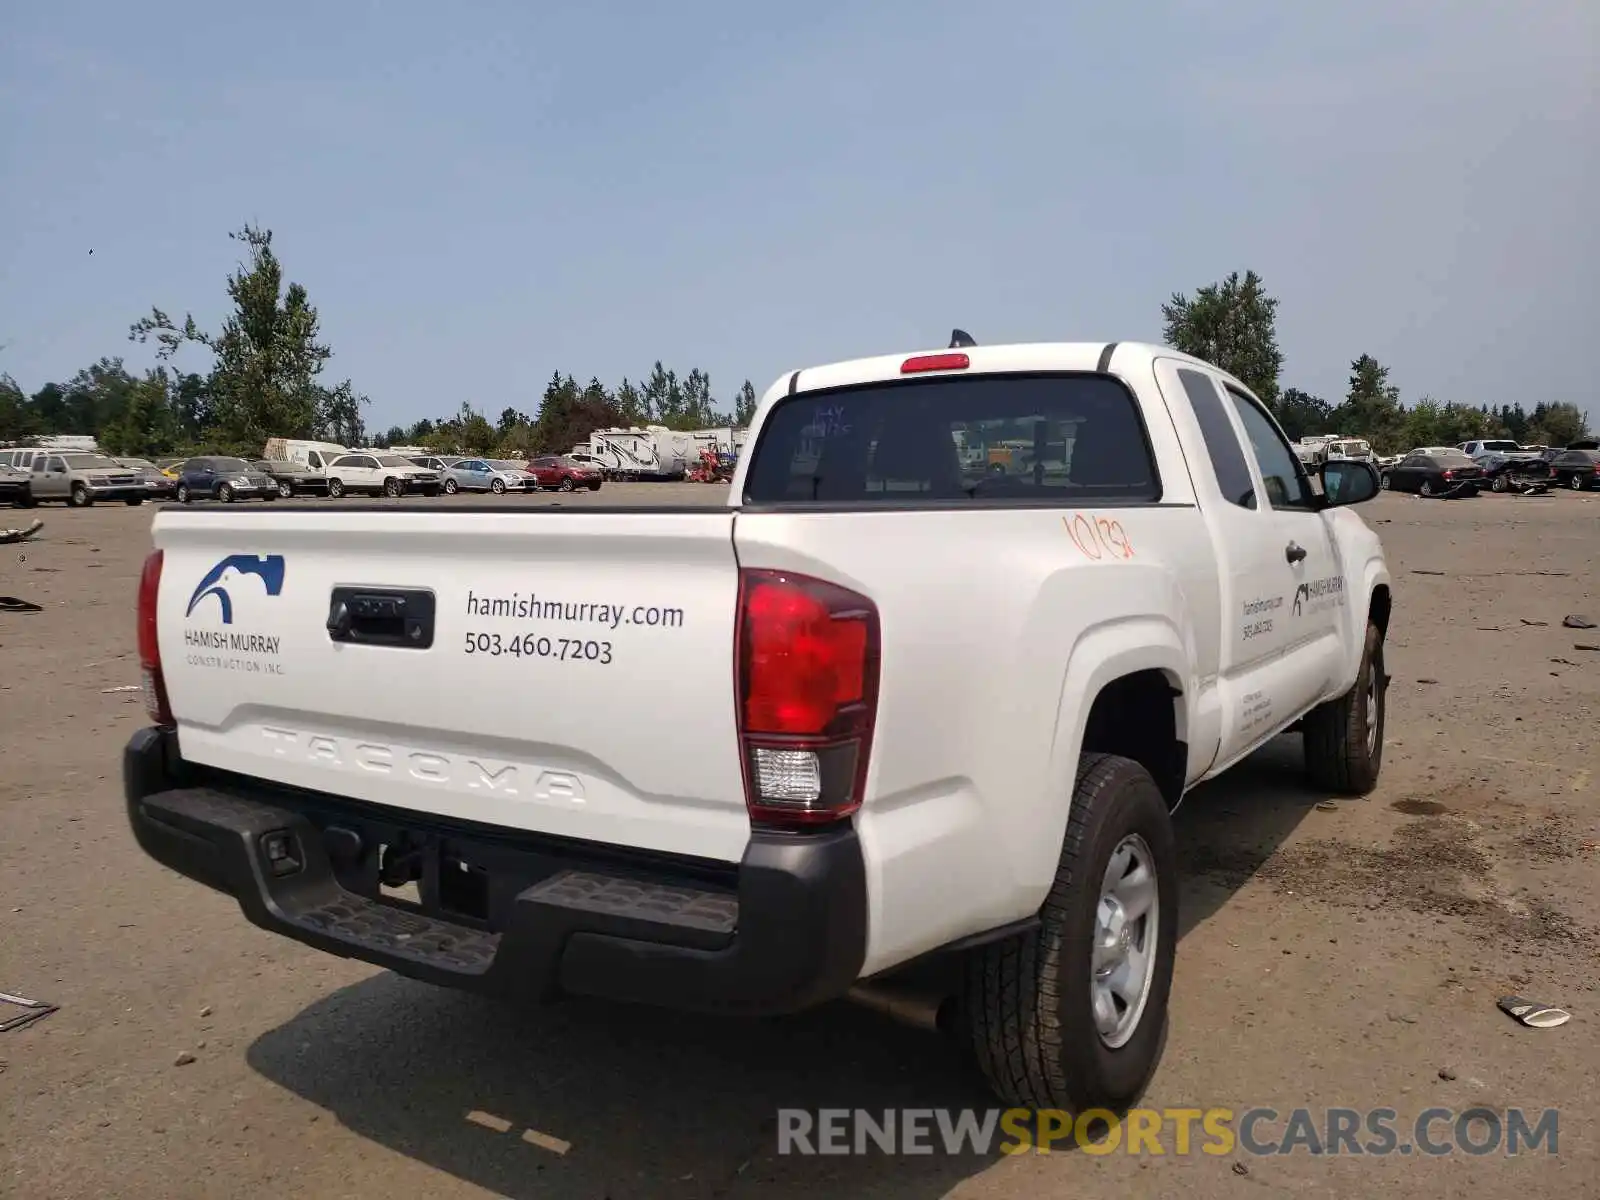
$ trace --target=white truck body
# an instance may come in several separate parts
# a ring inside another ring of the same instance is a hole
[[[265,460],[301,463],[317,471],[324,471],[336,459],[353,451],[335,443],[298,439],[272,438],[266,442],[263,454]]]
[[[796,830],[832,818],[811,795],[834,785],[864,883],[864,929],[854,976],[863,980],[929,953],[1036,920],[1057,882],[1081,758],[1092,749],[1142,761],[1168,806],[1307,715],[1356,692],[1370,625],[1388,626],[1390,579],[1377,536],[1350,507],[1329,507],[1281,434],[1235,379],[1162,347],[1092,343],[972,347],[955,358],[895,355],[812,368],[781,379],[763,396],[724,508],[431,511],[421,507],[162,511],[153,524],[160,582],[148,615],[173,740],[192,767],[470,829],[619,849],[740,873],[769,818],[797,786]],[[852,686],[875,701],[863,727],[851,726],[860,779],[740,744],[751,709],[732,682],[751,671],[750,613],[761,579],[822,581],[870,613],[868,664]],[[338,595],[427,593],[428,648],[334,640]],[[950,403],[969,451],[984,438],[1037,449],[990,478],[962,476],[947,494],[916,478],[923,461],[957,462],[951,427],[915,424],[922,406]],[[883,477],[860,484],[844,465],[868,454]],[[790,768],[822,771],[823,785],[785,783]],[[556,697],[553,703],[505,704],[517,694]]]

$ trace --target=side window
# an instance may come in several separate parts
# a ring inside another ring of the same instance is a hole
[[[1208,375],[1189,369],[1181,369],[1177,372],[1196,415],[1219,486],[1225,498],[1241,507],[1253,509],[1257,507],[1253,479],[1243,452],[1216,385]]]
[[[1266,489],[1269,505],[1275,509],[1285,508],[1315,510],[1314,493],[1300,464],[1268,415],[1253,399],[1229,387],[1227,393],[1245,429]]]
[[[65,471],[65,464],[63,459],[59,457],[52,457],[48,459],[47,470],[51,472],[61,472]]]

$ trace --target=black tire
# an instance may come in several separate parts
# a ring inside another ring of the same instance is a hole
[[[179,484],[176,490],[176,498],[180,503],[187,504],[191,503],[192,498],[190,490],[186,484]]]
[[[1431,480],[1424,479],[1419,486],[1419,491],[1422,496],[1426,497],[1430,497],[1434,495],[1434,488]]]
[[[493,494],[500,495],[505,493],[506,487],[505,481],[497,477],[490,481],[489,489]]]
[[[1491,485],[1492,490],[1497,493],[1506,493],[1509,489],[1509,482],[1505,475],[1498,475],[1494,479]]]
[[[1380,486],[1382,490],[1392,490],[1392,485],[1391,476],[1387,473],[1383,473],[1380,477]]]
[[[69,505],[73,507],[88,507],[93,504],[93,500],[84,484],[77,483],[72,485],[68,500]]]
[[[235,495],[233,487],[229,484],[224,482],[218,485],[216,489],[215,498],[222,503],[234,503]]]
[[[277,496],[284,498],[293,498],[295,491],[292,481],[286,480],[279,480],[277,483]]]
[[[1568,485],[1571,490],[1584,490],[1585,484],[1581,475],[1574,473],[1568,477]]]
[[[124,497],[124,503],[128,506],[141,506],[144,502],[144,497],[140,496],[134,497]]]
[[[404,493],[404,485],[402,481],[394,477],[384,479],[382,490],[383,494],[391,498],[398,498]]]
[[[428,497],[437,497],[440,493],[440,488],[436,485],[429,485],[422,488],[423,494]]]
[[[37,502],[31,492],[31,485],[27,485],[15,496],[12,502],[15,507],[23,509],[30,509],[37,506]]]
[[[443,487],[445,494],[450,495],[456,494],[459,490],[459,486],[453,478],[449,478],[444,482]]]
[[[336,478],[330,478],[328,482],[328,493],[330,498],[337,499],[342,498],[346,492],[342,481]]]
[[[596,492],[600,490],[602,486],[602,481],[594,481],[587,485],[592,492]]]
[[[1368,623],[1358,678],[1347,693],[1312,710],[1303,721],[1306,775],[1314,788],[1352,796],[1363,796],[1375,789],[1381,769],[1386,718],[1386,692],[1389,680],[1384,670],[1383,636],[1376,623]],[[1375,706],[1376,710],[1369,727],[1369,713]]]
[[[1089,753],[1082,756],[1056,878],[1040,912],[1038,930],[977,949],[968,956],[962,1006],[978,1065],[997,1095],[1008,1104],[1034,1108],[1064,1108],[1078,1113],[1100,1107],[1121,1114],[1139,1098],[1159,1063],[1164,1044],[1177,934],[1178,878],[1175,843],[1167,804],[1149,772],[1139,763],[1117,756]],[[1136,835],[1150,855],[1157,900],[1155,916],[1144,915],[1141,937],[1153,931],[1156,941],[1145,1001],[1126,1040],[1114,1049],[1097,1031],[1091,1001],[1092,956],[1103,880],[1114,851]]]
[[[559,491],[571,493],[575,487],[573,480],[569,477],[564,477],[559,486]]]
[[[267,502],[275,502],[279,497],[279,493],[275,490],[264,492],[262,499]]]

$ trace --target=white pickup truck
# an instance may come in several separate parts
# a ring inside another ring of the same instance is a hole
[[[1349,506],[1379,491],[1370,463],[1333,460],[1310,475],[1264,407],[1234,378],[1163,347],[1099,343],[974,346],[840,363],[787,374],[763,397],[725,507],[271,506],[161,511],[139,593],[139,646],[152,719],[125,750],[127,811],[140,847],[163,864],[235,897],[251,922],[312,946],[435,982],[519,999],[600,996],[706,1011],[782,1014],[848,995],[881,1006],[908,964],[942,963],[957,980],[941,1020],[968,1037],[996,1093],[1013,1104],[1074,1108],[1131,1104],[1158,1064],[1174,959],[1179,888],[1169,813],[1184,794],[1285,730],[1301,729],[1315,787],[1356,795],[1374,787],[1381,765],[1391,585],[1379,539]]]

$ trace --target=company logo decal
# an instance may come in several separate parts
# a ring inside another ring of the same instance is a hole
[[[285,561],[282,555],[255,556],[239,554],[226,557],[210,570],[195,589],[188,604],[185,616],[192,616],[197,608],[207,597],[214,596],[218,599],[221,611],[221,620],[224,625],[231,625],[233,616],[232,598],[225,584],[232,581],[227,575],[232,570],[234,579],[250,576],[257,576],[261,581],[267,596],[275,597],[281,594],[285,572]]]
[[[1344,576],[1332,576],[1326,578],[1299,583],[1293,602],[1291,612],[1295,616],[1322,611],[1328,608],[1346,604]]]

